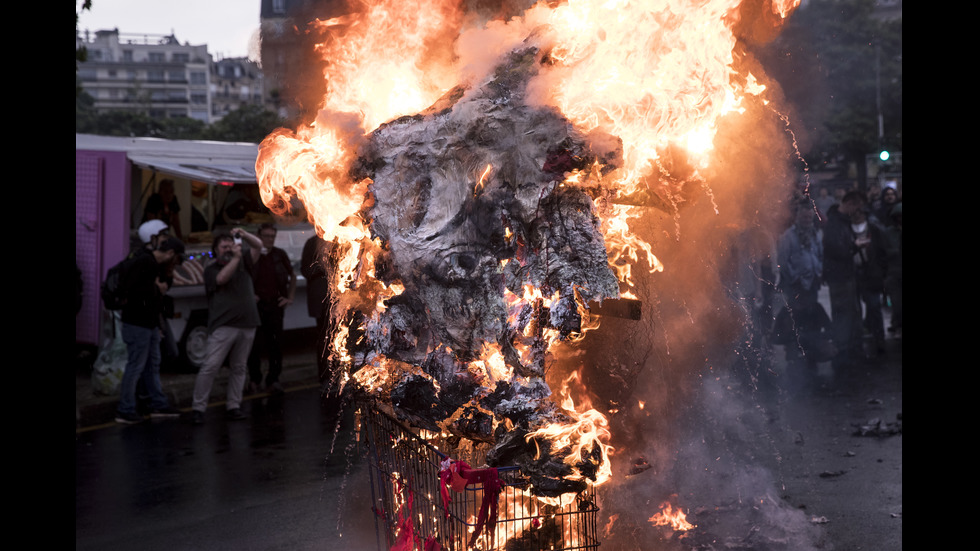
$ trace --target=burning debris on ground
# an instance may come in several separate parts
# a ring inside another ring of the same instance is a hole
[[[637,458],[633,463],[630,468],[626,476],[635,476],[646,471],[652,467],[645,459],[641,458]]]

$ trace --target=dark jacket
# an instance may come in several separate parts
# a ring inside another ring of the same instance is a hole
[[[126,303],[123,307],[121,314],[121,320],[125,323],[146,328],[160,327],[164,303],[164,296],[156,284],[157,277],[168,286],[172,285],[172,278],[167,276],[163,267],[159,264],[151,251],[143,247],[135,253],[131,262],[127,264],[120,283],[126,297]]]
[[[275,304],[280,297],[288,297],[289,286],[293,272],[292,265],[287,253],[282,249],[273,247],[265,253],[261,255],[258,261],[254,263],[252,270],[253,281],[256,294],[261,301]]]
[[[835,205],[828,213],[828,222],[824,230],[824,277],[828,284],[832,285],[851,280],[856,282],[859,289],[869,291],[882,290],[884,281],[886,261],[885,238],[882,228],[875,220],[868,218],[868,232],[872,243],[863,250],[855,244],[856,234],[852,229],[850,219],[838,211]],[[855,259],[858,254],[862,255],[860,264]]]
[[[854,235],[850,228],[850,219],[839,211],[839,205],[833,205],[828,209],[826,226],[824,226],[823,243],[823,275],[826,282],[831,285],[855,278],[854,261],[854,255],[857,251],[854,242]]]
[[[876,222],[868,220],[868,233],[872,243],[859,251],[863,261],[856,268],[855,274],[859,289],[872,292],[882,292],[884,288],[884,283],[887,270],[887,254],[886,250],[887,238],[882,227]]]
[[[314,318],[319,318],[326,313],[326,300],[329,293],[328,264],[330,244],[315,234],[305,242],[301,258],[300,269],[302,274],[307,281],[307,300],[308,314]]]

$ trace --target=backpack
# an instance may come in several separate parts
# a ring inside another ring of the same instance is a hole
[[[100,290],[101,297],[104,307],[108,310],[121,310],[126,303],[127,298],[121,285],[125,272],[131,264],[132,257],[127,257],[110,268],[107,273],[104,281],[102,282]]]

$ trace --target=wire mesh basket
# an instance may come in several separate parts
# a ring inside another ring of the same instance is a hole
[[[375,405],[365,405],[360,408],[368,440],[370,474],[379,550],[462,551],[470,549],[483,551],[594,550],[599,548],[596,526],[599,509],[591,492],[580,493],[570,500],[543,500],[533,496],[518,467],[499,467],[495,473],[502,485],[497,501],[496,518],[488,530],[480,520],[486,509],[484,484],[468,484],[462,492],[450,491],[450,503],[443,503],[440,472],[449,456],[436,447],[439,437],[409,427]],[[472,456],[461,459],[474,466],[483,464],[479,458]]]

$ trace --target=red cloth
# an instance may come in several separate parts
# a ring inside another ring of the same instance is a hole
[[[483,497],[475,529],[468,546],[472,547],[481,533],[485,529],[490,536],[492,548],[494,537],[494,529],[498,516],[498,502],[500,492],[503,488],[503,483],[499,480],[497,468],[477,469],[472,469],[467,463],[450,459],[442,463],[442,470],[440,471],[441,493],[446,516],[449,515],[448,505],[452,501],[448,489],[450,487],[457,491],[462,491],[468,484],[483,484]]]
[[[409,489],[407,499],[407,504],[399,508],[398,514],[399,518],[398,525],[399,525],[398,536],[390,551],[414,551],[415,547],[415,541],[414,526],[412,522],[411,513],[413,498],[413,493]],[[401,492],[401,485],[398,480],[394,481],[396,494]],[[404,511],[407,507],[408,514]]]

